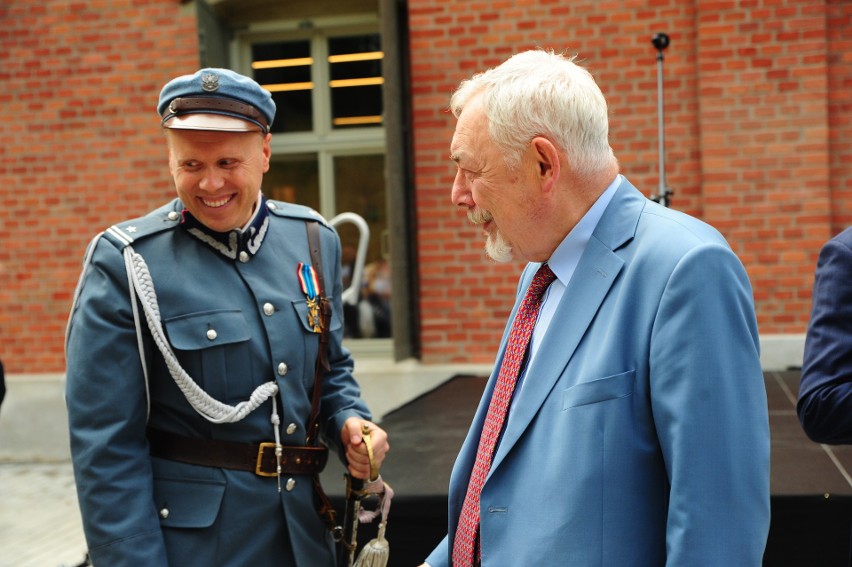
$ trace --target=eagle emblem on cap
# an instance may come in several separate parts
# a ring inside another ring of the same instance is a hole
[[[206,92],[214,92],[218,90],[219,86],[219,76],[214,73],[205,73],[201,75],[202,89]]]

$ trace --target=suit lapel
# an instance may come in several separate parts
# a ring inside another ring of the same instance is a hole
[[[632,239],[642,210],[647,201],[625,178],[598,224],[566,289],[536,356],[527,370],[521,398],[514,406],[492,464],[492,471],[498,467],[505,456],[517,442],[553,389],[558,379],[568,364],[587,329],[615,281],[625,261],[614,252]]]

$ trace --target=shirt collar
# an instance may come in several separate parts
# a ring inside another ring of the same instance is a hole
[[[613,181],[563,240],[548,260],[548,264],[563,285],[567,285],[571,278],[587,245],[605,210],[621,183],[623,176],[619,173]]]

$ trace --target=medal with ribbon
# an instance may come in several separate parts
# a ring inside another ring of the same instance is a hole
[[[299,263],[297,270],[298,277],[302,291],[305,295],[308,309],[308,316],[307,323],[314,333],[322,333],[322,319],[320,315],[319,292],[319,285],[316,272],[313,266]]]

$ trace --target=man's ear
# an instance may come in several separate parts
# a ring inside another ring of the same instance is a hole
[[[271,133],[264,134],[263,142],[263,146],[264,164],[263,171],[264,173],[268,172],[270,167],[271,149]]]
[[[548,191],[554,187],[559,177],[561,170],[561,165],[559,153],[553,143],[545,137],[537,136],[531,141],[531,145],[536,166],[536,171],[543,190]]]

